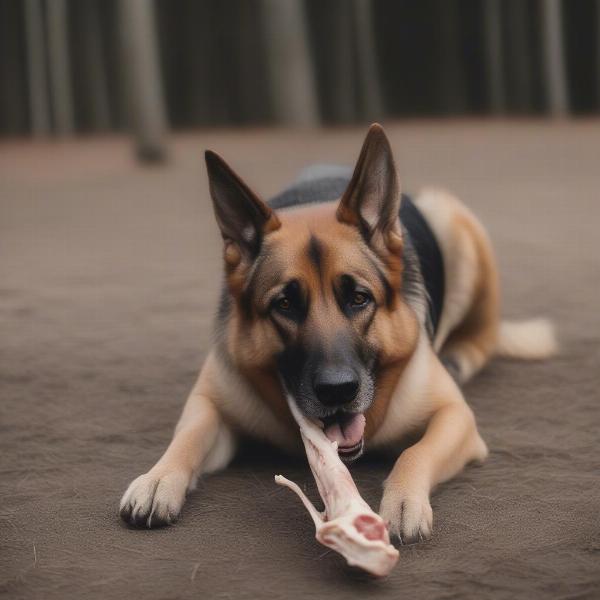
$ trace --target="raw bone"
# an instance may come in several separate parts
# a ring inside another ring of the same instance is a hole
[[[349,565],[358,567],[376,576],[385,576],[393,569],[400,554],[389,542],[389,536],[386,525],[379,515],[373,512],[366,502],[362,499],[348,470],[339,457],[336,442],[331,442],[325,435],[322,429],[301,414],[292,399],[288,399],[291,411],[298,424],[305,447],[309,464],[325,507],[324,512],[319,512],[302,491],[297,484],[280,475],[275,476],[276,483],[289,488],[298,495],[313,519],[316,529],[316,539],[322,544],[342,554]]]

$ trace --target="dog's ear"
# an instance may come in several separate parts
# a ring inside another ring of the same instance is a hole
[[[220,156],[211,151],[205,151],[205,158],[209,182],[210,193],[213,201],[215,216],[225,243],[225,261],[232,266],[236,266],[243,258],[251,262],[258,255],[264,235],[279,228],[281,223],[275,214],[242,180],[227,164]]]
[[[401,197],[398,180],[391,147],[382,127],[376,123],[370,127],[364,142],[350,182],[341,200],[337,210],[337,219],[341,222],[358,227],[366,241],[378,250],[398,251],[402,245],[402,237],[399,216]]]

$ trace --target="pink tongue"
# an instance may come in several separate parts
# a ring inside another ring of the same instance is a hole
[[[364,434],[365,424],[366,420],[364,414],[355,414],[352,418],[341,425],[337,422],[330,425],[325,429],[325,433],[329,441],[338,441],[338,447],[345,448],[349,448],[357,445],[361,440]]]

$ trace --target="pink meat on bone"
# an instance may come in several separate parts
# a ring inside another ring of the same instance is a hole
[[[287,487],[298,495],[313,519],[316,529],[316,539],[322,544],[342,554],[350,566],[358,567],[376,576],[385,576],[390,572],[397,562],[400,553],[390,543],[386,525],[379,515],[373,512],[366,502],[362,499],[348,470],[339,457],[337,450],[338,442],[330,440],[319,426],[303,416],[297,408],[293,399],[288,399],[290,408],[295,419],[299,425],[309,464],[325,507],[323,512],[319,512],[298,486],[281,475],[274,476],[277,484]]]

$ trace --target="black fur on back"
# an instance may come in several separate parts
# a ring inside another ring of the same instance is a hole
[[[342,196],[350,180],[350,176],[337,176],[333,177],[324,177],[312,180],[300,180],[268,201],[269,206],[276,210],[283,209],[299,205],[324,202],[333,200]]]

